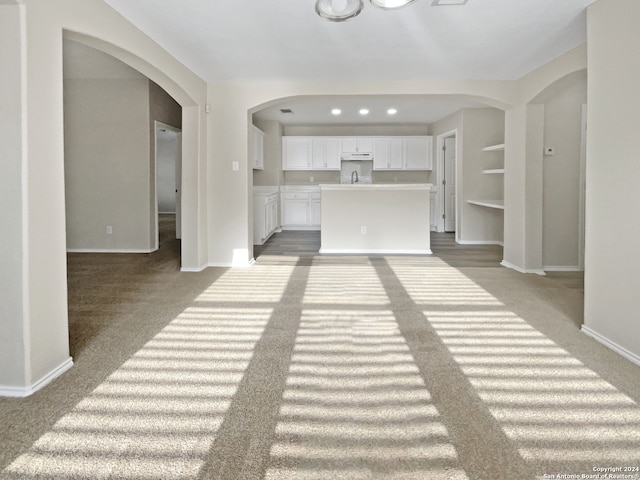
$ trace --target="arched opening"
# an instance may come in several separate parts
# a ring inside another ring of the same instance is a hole
[[[543,269],[547,272],[560,271],[584,271],[584,244],[586,137],[587,73],[585,68],[566,75],[550,84],[534,97],[528,104],[539,106],[544,110],[544,123],[543,127],[544,151],[542,158],[542,258]]]
[[[199,215],[199,197],[201,196],[198,172],[200,159],[200,108],[196,102],[189,93],[166,74],[146,61],[114,45],[94,37],[69,31],[64,31],[64,39],[96,50],[110,56],[134,70],[151,81],[169,95],[181,108],[182,149],[181,154],[182,175],[180,192],[184,192],[181,201],[181,268],[186,271],[198,270],[202,268],[202,251],[204,247],[200,232],[205,228]],[[154,231],[149,233],[149,238],[156,236]],[[156,197],[149,194],[149,202]]]
[[[466,178],[469,194],[451,194],[455,227],[449,229],[456,232],[458,243],[503,243],[503,219],[499,212],[470,206],[466,200],[489,194],[502,198],[502,179],[476,172],[478,161],[473,161],[483,147],[504,142],[504,110],[509,106],[503,101],[477,95],[463,94],[387,94],[376,95],[298,95],[273,99],[249,109],[248,116],[249,129],[248,170],[250,188],[276,191],[290,185],[312,186],[322,183],[341,183],[339,171],[313,168],[286,171],[281,168],[282,156],[282,138],[289,136],[386,136],[414,136],[423,135],[432,137],[432,167],[423,171],[373,171],[373,183],[432,183],[432,231],[444,232],[445,226],[443,216],[446,204],[444,183],[445,175],[439,135],[457,130],[460,134],[452,145],[458,146],[459,156],[454,159],[456,183],[459,188],[464,188]],[[257,126],[264,132],[264,166],[252,169],[254,152],[251,139],[251,129]],[[464,121],[480,132],[466,141],[469,150],[465,157],[462,148],[462,134]],[[320,227],[313,223],[314,205],[311,201],[308,212],[309,226],[297,226],[302,230],[316,230]],[[260,219],[254,224],[257,212],[249,212],[249,228],[262,229],[264,222]],[[356,113],[359,105],[369,107],[370,113],[366,118]],[[254,245],[264,239],[264,232],[254,232]],[[278,226],[287,228],[286,221],[280,216]],[[342,110],[340,115],[332,115],[331,110],[338,107]],[[396,114],[387,115],[387,108],[395,107]],[[382,116],[374,115],[383,108]],[[486,181],[483,185],[475,177]]]

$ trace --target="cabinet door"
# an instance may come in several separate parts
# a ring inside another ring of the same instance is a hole
[[[260,170],[264,168],[264,133],[256,127],[252,125],[250,138],[251,142],[250,150],[251,158],[251,163],[254,169],[260,169]]]
[[[340,170],[341,166],[341,159],[340,140],[337,138],[325,138],[324,141],[324,161],[325,169],[332,170]]]
[[[394,170],[403,170],[403,162],[404,144],[403,139],[399,138],[390,138],[389,169]]]
[[[373,166],[374,170],[382,170],[389,169],[390,149],[390,138],[376,138],[374,143]]]
[[[283,137],[283,170],[308,170],[311,168],[312,146],[312,140],[307,137]]]
[[[271,234],[277,227],[277,201],[274,199],[268,202],[266,206],[266,226],[265,230],[267,235]]]
[[[310,205],[310,226],[320,226],[321,222],[321,203],[320,198],[312,198]]]
[[[326,168],[325,153],[325,147],[326,143],[325,139],[321,137],[317,137],[312,139],[312,170],[321,170]]]
[[[346,153],[353,153],[358,151],[358,139],[356,138],[342,138],[341,141],[341,152]]]
[[[362,153],[372,153],[374,150],[374,139],[372,138],[358,138],[357,141],[357,152]]]
[[[411,137],[405,139],[404,153],[405,159],[405,169],[410,170],[427,170],[431,169],[430,161],[431,155],[431,146],[430,137]]]
[[[283,212],[284,210],[283,226],[307,226],[309,223],[309,201],[308,194],[285,194]]]

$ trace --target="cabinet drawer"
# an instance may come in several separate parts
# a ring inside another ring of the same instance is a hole
[[[309,194],[307,193],[285,193],[284,196],[285,199],[307,199],[309,198]]]

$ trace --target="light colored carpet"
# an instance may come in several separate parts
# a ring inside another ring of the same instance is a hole
[[[168,266],[146,263],[145,256],[123,256],[121,262],[99,256],[73,257],[70,263],[71,333],[75,368],[29,399],[0,399],[0,479],[320,479],[535,479],[550,475],[589,475],[598,467],[640,467],[640,369],[579,332],[582,294],[553,281],[500,268],[453,267],[438,257],[307,257],[304,261],[282,255],[262,258],[248,269],[210,269],[198,274],[183,274]]]

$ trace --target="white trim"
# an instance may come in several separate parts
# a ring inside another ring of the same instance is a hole
[[[431,255],[432,253],[431,249],[425,249],[421,250],[415,249],[343,249],[331,249],[321,248],[319,252],[321,254],[352,254],[359,255],[364,254],[366,255],[371,254],[400,255]]]
[[[206,266],[217,268],[246,268],[250,267],[256,263],[255,259],[252,258],[246,262],[241,263],[235,262],[214,263],[210,263]]]
[[[493,240],[480,240],[476,241],[472,240],[460,240],[456,242],[456,243],[464,245],[497,245],[504,246],[504,242],[496,240],[492,241]]]
[[[579,230],[578,234],[579,242],[578,246],[579,266],[582,272],[585,267],[585,235],[586,189],[586,149],[587,127],[587,104],[581,105],[581,140],[580,161],[579,184]]]
[[[73,359],[69,356],[61,364],[29,386],[24,387],[0,386],[0,397],[12,397],[23,398],[31,395],[44,387],[63,374],[73,366]]]
[[[456,201],[454,206],[456,218],[455,232],[456,240],[458,239],[459,223],[458,192],[460,188],[459,165],[459,141],[458,130],[457,128],[436,136],[436,163],[437,167],[436,178],[437,189],[441,186],[444,179],[443,175],[444,169],[444,157],[442,148],[444,145],[444,139],[454,136],[456,141],[455,154],[456,156],[454,161],[456,166]],[[443,197],[446,193],[443,187],[442,194],[436,196],[438,204],[437,211],[438,218],[436,232],[445,232],[445,221],[443,217],[445,213],[445,205]]]
[[[600,343],[622,356],[633,363],[640,366],[640,356],[630,351],[605,337],[590,328],[585,325],[582,325],[581,330],[583,333],[593,338]]]
[[[361,183],[357,184],[320,184],[320,191],[337,190],[343,191],[362,190],[399,190],[403,191],[408,190],[431,190],[433,184],[404,184],[400,183],[388,184],[366,184]]]
[[[297,231],[295,230],[302,231],[320,231],[321,227],[319,225],[313,226],[287,226],[284,225],[281,227],[281,231]]]
[[[565,266],[559,265],[561,266],[543,266],[543,270],[545,271],[554,272],[580,272],[582,271],[581,267],[576,265],[572,266]]]
[[[516,266],[505,260],[502,260],[500,264],[501,265],[507,268],[512,269],[520,273],[529,274],[529,273],[544,276],[546,275],[544,271],[544,270],[535,269],[527,270],[521,268]]]
[[[204,266],[196,267],[181,267],[180,270],[181,272],[196,273],[204,271],[209,265],[202,265]]]
[[[157,249],[153,250],[145,249],[105,249],[83,248],[67,248],[67,253],[123,253],[142,254],[140,253],[148,254],[157,251]]]

